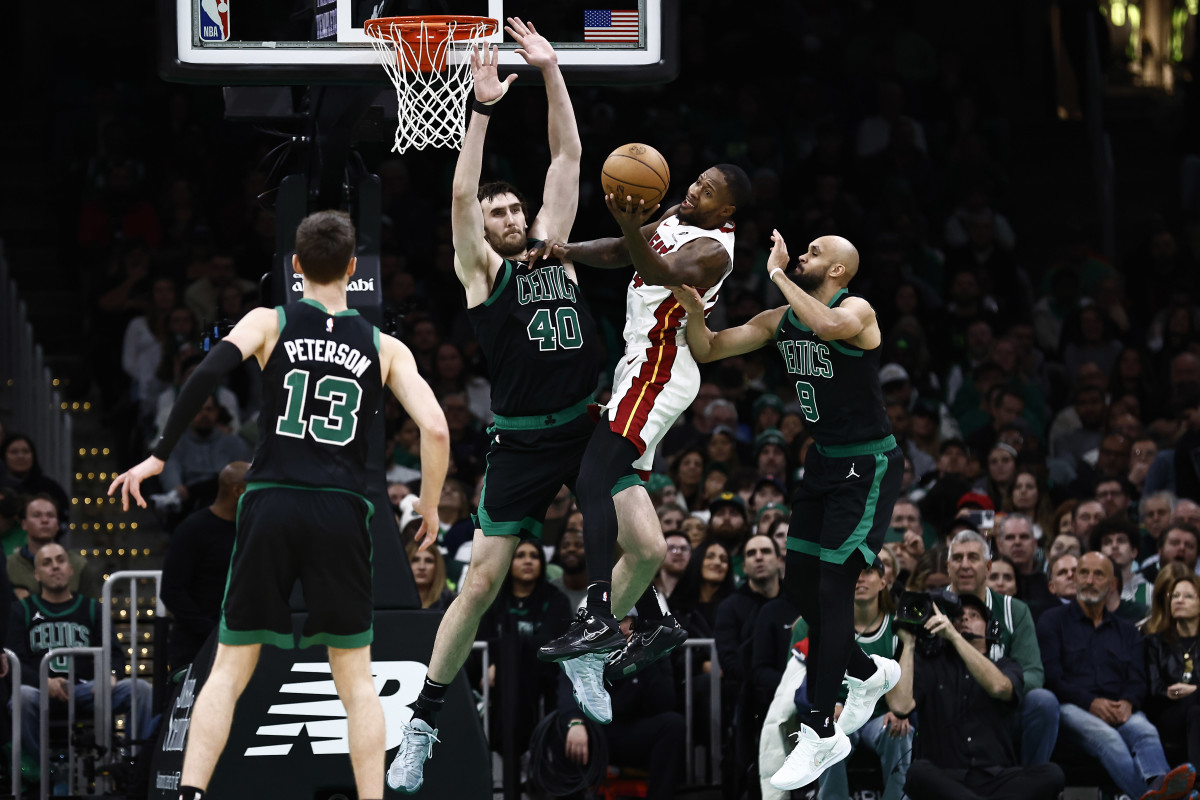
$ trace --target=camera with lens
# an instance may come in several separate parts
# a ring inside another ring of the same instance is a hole
[[[946,616],[953,620],[961,617],[963,610],[962,601],[952,589],[944,588],[926,592],[904,591],[900,598],[895,618],[896,625],[915,634],[917,639],[917,653],[929,657],[937,655],[941,650],[945,640],[926,630],[925,624],[933,615],[934,605]]]

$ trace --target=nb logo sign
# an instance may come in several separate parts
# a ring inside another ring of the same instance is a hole
[[[328,663],[301,662],[293,664],[291,670],[297,682],[285,682],[278,689],[279,698],[269,706],[265,714],[292,717],[310,717],[310,720],[260,725],[255,732],[261,741],[265,736],[270,742],[245,748],[244,756],[285,756],[290,753],[297,739],[305,738],[314,755],[344,755],[349,753],[348,728],[345,709],[338,697]],[[411,719],[412,711],[408,706],[417,699],[428,666],[418,661],[372,661],[375,688],[383,706],[386,725],[386,748],[391,749],[400,745],[403,726]],[[323,676],[324,679],[304,680],[309,676]]]

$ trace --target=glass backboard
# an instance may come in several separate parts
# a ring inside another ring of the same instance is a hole
[[[562,70],[570,76],[604,82],[666,82],[675,75],[677,64],[677,0],[383,0],[213,0],[159,0],[161,19],[160,73],[168,80],[227,84],[382,83],[387,80],[362,26],[365,20],[375,16],[449,14],[493,17],[501,22],[501,31],[490,39],[500,47],[500,65],[525,70],[524,61],[512,50],[517,46],[503,31],[503,20],[510,15],[533,21],[540,32],[556,45]]]

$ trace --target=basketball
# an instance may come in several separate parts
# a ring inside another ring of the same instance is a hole
[[[608,156],[602,168],[601,182],[606,194],[615,194],[619,201],[631,196],[635,204],[640,200],[644,200],[646,207],[652,206],[662,200],[669,185],[670,175],[667,162],[656,149],[648,145],[637,143],[630,143],[617,148]]]

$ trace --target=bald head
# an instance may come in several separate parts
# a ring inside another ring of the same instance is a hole
[[[860,258],[857,249],[850,241],[841,236],[831,235],[822,237],[818,241],[822,243],[822,248],[827,252],[834,268],[840,263],[844,268],[844,282],[848,283],[857,274]]]
[[[218,500],[225,500],[236,499],[245,489],[245,476],[250,466],[249,462],[239,461],[234,461],[225,466],[218,475]]]

